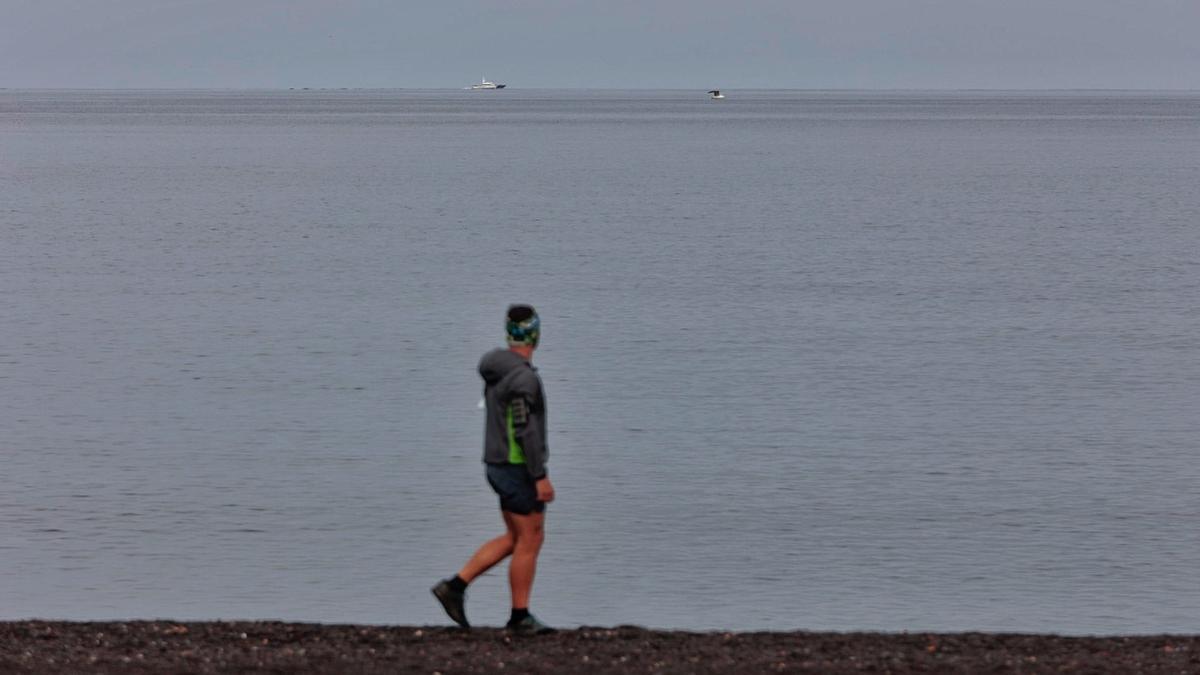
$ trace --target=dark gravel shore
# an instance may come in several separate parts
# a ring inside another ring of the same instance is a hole
[[[575,629],[535,638],[514,638],[497,629],[460,630],[440,627],[350,626],[263,622],[201,622],[140,621],[93,623],[26,621],[0,623],[0,673],[517,673],[747,673],[796,672],[833,673],[1200,673],[1200,636],[1074,637],[969,633],[958,634],[714,633],[665,632],[632,627]]]

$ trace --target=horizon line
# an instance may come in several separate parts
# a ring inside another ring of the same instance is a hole
[[[184,86],[176,87],[142,86],[0,86],[0,91],[471,91],[470,87],[362,86]],[[1119,87],[735,87],[720,86],[722,91],[797,91],[820,92],[836,91],[853,92],[1075,92],[1200,92],[1200,88],[1141,88]],[[518,87],[506,86],[504,90],[537,91],[697,91],[702,87],[554,87],[540,86]]]

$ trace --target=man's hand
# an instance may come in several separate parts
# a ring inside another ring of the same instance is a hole
[[[548,477],[544,477],[536,481],[535,486],[538,500],[544,502],[552,502],[555,497],[555,491]]]

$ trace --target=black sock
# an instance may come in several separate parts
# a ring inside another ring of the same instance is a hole
[[[458,592],[464,592],[468,585],[468,582],[464,581],[457,573],[453,578],[449,579],[447,582],[452,589]]]
[[[509,624],[515,624],[529,616],[528,608],[513,608],[509,622]]]

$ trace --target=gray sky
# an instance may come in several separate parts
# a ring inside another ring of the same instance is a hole
[[[483,77],[515,87],[690,88],[1155,88],[1200,89],[1200,0],[437,0],[0,0],[0,87],[462,87]]]

